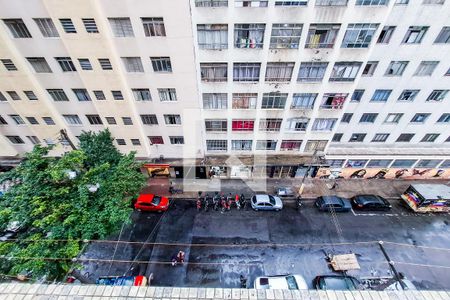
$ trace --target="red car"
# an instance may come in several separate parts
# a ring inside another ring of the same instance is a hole
[[[156,211],[160,212],[165,211],[168,209],[169,203],[169,199],[166,197],[159,196],[151,194],[140,194],[134,206],[136,210],[137,209],[145,211]]]

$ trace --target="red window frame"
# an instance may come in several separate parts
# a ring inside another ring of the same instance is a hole
[[[254,120],[232,120],[232,131],[253,131],[254,129]]]

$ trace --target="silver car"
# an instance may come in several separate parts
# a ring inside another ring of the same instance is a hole
[[[252,197],[250,202],[253,209],[257,211],[258,210],[273,210],[278,211],[282,209],[283,208],[283,204],[280,198],[279,197],[265,194],[257,194]]]
[[[281,289],[300,290],[304,290],[308,289],[305,279],[300,275],[283,275],[279,276],[257,277],[254,282],[254,289]]]

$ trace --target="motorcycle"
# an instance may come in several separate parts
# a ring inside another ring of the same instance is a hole
[[[301,196],[298,196],[296,200],[296,206],[298,211],[300,211],[303,205]]]
[[[242,206],[245,211],[247,208],[247,200],[244,195],[245,194],[241,194],[240,196],[241,208]]]
[[[237,210],[240,210],[241,209],[240,198],[238,194],[236,194],[235,197],[235,203]]]
[[[204,207],[204,211],[207,212],[209,208],[209,196],[207,193],[205,197]]]
[[[215,194],[213,198],[213,207],[215,211],[217,211],[219,206],[220,198],[220,197],[218,192],[215,192]]]
[[[202,207],[202,202],[200,197],[198,197],[196,203],[197,211],[200,211]]]

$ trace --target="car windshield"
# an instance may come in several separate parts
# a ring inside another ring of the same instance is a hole
[[[353,282],[350,278],[346,277],[329,277],[324,279],[325,283],[325,289],[330,290],[354,290],[355,288]]]
[[[153,204],[155,205],[159,205],[161,201],[161,197],[157,196],[155,196],[152,201]]]
[[[277,204],[276,203],[274,197],[269,195],[269,202],[273,205]]]
[[[286,279],[288,287],[291,290],[298,290],[298,286],[294,276],[286,276]]]

